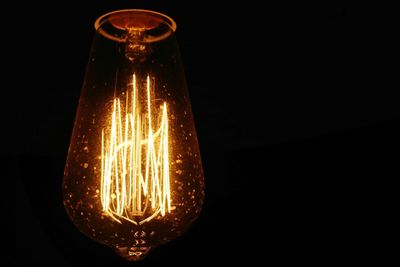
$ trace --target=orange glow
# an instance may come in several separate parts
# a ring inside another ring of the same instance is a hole
[[[138,99],[136,75],[132,75],[132,92],[127,91],[125,105],[121,104],[121,100],[115,96],[113,102],[113,109],[107,127],[102,129],[101,148],[101,188],[100,193],[103,212],[121,224],[121,220],[126,220],[136,225],[141,225],[151,220],[161,213],[161,217],[171,210],[171,193],[170,186],[168,120],[167,102],[157,108],[154,104],[155,100],[151,93],[151,83],[148,75],[146,84],[147,98],[146,108],[140,105]]]

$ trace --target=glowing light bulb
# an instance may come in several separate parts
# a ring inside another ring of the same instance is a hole
[[[177,237],[186,231],[199,214],[204,199],[204,180],[195,128],[178,48],[174,35],[176,24],[171,18],[159,13],[143,10],[120,10],[103,15],[94,23],[97,31],[94,40],[79,103],[64,173],[63,188],[64,205],[71,220],[81,232],[100,243],[110,246],[121,256],[129,260],[140,260],[152,249]]]

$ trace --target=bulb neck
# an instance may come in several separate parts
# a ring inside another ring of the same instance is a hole
[[[145,60],[149,52],[149,46],[145,41],[146,28],[137,28],[131,27],[133,28],[127,28],[126,32],[127,30],[125,45],[125,56],[132,62],[141,62]]]
[[[149,253],[152,249],[152,247],[138,247],[135,246],[131,247],[116,247],[115,250],[118,255],[127,260],[132,261],[139,261],[145,258]]]

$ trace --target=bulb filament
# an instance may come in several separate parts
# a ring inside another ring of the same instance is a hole
[[[136,77],[133,73],[131,92],[127,91],[125,109],[119,98],[114,97],[113,104],[113,109],[107,126],[102,129],[101,150],[101,176],[100,193],[103,212],[119,223],[123,220],[140,225],[149,221],[159,215],[163,216],[171,211],[171,197],[169,164],[168,119],[167,103],[163,102],[159,108],[155,108],[155,100],[151,93],[151,85],[149,76],[147,76],[146,86],[147,98],[144,105],[140,105]]]

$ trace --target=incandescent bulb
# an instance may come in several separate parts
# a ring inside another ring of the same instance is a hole
[[[145,10],[119,10],[102,16],[95,22],[96,34],[93,43],[80,98],[65,168],[63,183],[63,195],[65,208],[70,219],[81,232],[98,242],[110,246],[121,256],[129,260],[140,260],[152,249],[175,238],[183,233],[197,217],[201,209],[204,196],[204,179],[195,128],[178,48],[174,35],[176,24],[172,19],[162,14]]]

